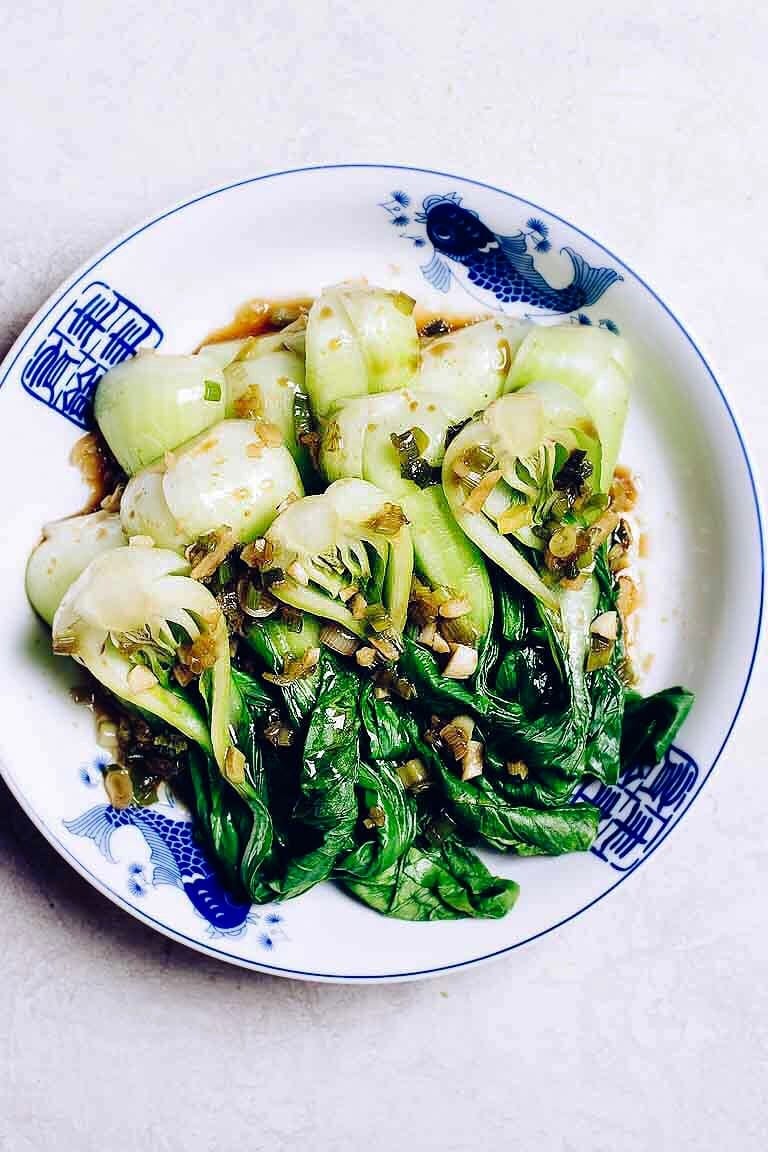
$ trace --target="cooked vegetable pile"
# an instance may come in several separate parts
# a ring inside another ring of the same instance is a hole
[[[52,627],[53,651],[77,660],[92,676],[100,739],[113,757],[104,778],[115,807],[153,802],[159,782],[168,782],[190,804],[198,835],[235,896],[259,903],[296,896],[329,877],[377,911],[410,920],[503,916],[516,901],[518,885],[492,874],[473,849],[482,846],[526,856],[588,850],[597,832],[599,811],[571,798],[586,777],[614,784],[624,768],[662,759],[692,704],[691,693],[676,687],[645,699],[632,690],[625,624],[636,595],[631,575],[630,481],[615,474],[630,393],[630,352],[624,340],[602,329],[572,325],[540,327],[502,317],[457,328],[435,321],[419,336],[411,297],[379,288],[343,283],[331,288],[282,330],[205,347],[189,357],[142,353],[103,376],[95,398],[95,422],[125,478],[96,511],[48,525],[28,564],[27,591],[34,608]]]

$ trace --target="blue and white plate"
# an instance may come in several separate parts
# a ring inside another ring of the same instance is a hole
[[[147,222],[90,261],[44,304],[17,341],[0,371],[0,419],[4,432],[0,469],[0,515],[5,541],[0,587],[0,629],[6,655],[0,666],[0,761],[7,782],[31,819],[69,862],[115,903],[175,939],[227,961],[284,975],[329,980],[394,980],[442,972],[510,952],[573,919],[616,888],[652,855],[694,801],[722,753],[748,685],[759,630],[762,586],[762,541],[756,492],[743,442],[724,394],[691,337],[652,290],[611,252],[556,215],[504,191],[445,173],[393,166],[351,165],[282,172],[212,191]],[[492,867],[522,884],[518,905],[505,920],[412,924],[384,919],[327,884],[290,903],[251,910],[228,899],[195,843],[185,810],[172,804],[119,812],[106,804],[91,716],[72,702],[66,688],[78,679],[74,664],[49,656],[49,637],[26,604],[23,582],[24,563],[43,523],[70,513],[85,502],[81,479],[68,462],[70,448],[87,426],[91,396],[101,373],[142,347],[187,352],[249,298],[312,295],[331,282],[359,277],[406,291],[431,308],[452,313],[504,312],[620,330],[635,346],[639,366],[622,459],[641,479],[639,514],[650,546],[637,571],[644,592],[635,653],[647,691],[680,682],[696,690],[697,702],[666,762],[629,775],[616,787],[588,786],[585,792],[605,814],[591,853],[548,860],[496,856]]]

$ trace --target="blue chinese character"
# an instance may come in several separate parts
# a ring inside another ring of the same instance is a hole
[[[616,786],[607,786],[594,779],[581,785],[572,800],[590,802],[599,808],[602,816],[599,831],[591,851],[617,870],[628,871],[635,867],[651,849],[670,824],[673,818],[681,813],[690,801],[698,776],[698,768],[694,760],[680,749],[671,748],[661,763],[650,770],[642,766],[635,766],[624,773]]]
[[[102,361],[112,367],[133,355],[148,333],[145,326],[141,325],[134,316],[130,316],[119,328],[112,328],[109,333],[109,338],[101,351],[100,357]]]
[[[88,418],[96,384],[103,374],[101,368],[95,365],[90,365],[77,372],[71,382],[71,386],[62,393],[59,406],[64,415],[78,423],[84,423]]]
[[[22,369],[22,385],[31,393],[51,406],[56,406],[56,400],[76,369],[80,362],[79,357],[73,355],[60,339],[58,342],[43,342]]]
[[[101,282],[93,282],[61,313],[22,370],[22,384],[29,393],[83,427],[89,427],[92,398],[99,380],[106,371],[130,357],[142,346],[157,348],[164,335],[156,322],[123,295]]]
[[[85,292],[64,314],[58,322],[54,330],[60,332],[83,352],[89,353],[89,342],[94,337],[107,331],[107,322],[119,307],[115,293],[111,294],[111,299],[105,296],[100,285],[91,285]]]
[[[573,801],[584,801],[590,803],[599,808],[603,817],[608,817],[622,798],[621,790],[591,779],[588,783],[582,785],[574,796]]]
[[[661,815],[665,816],[665,809],[669,809],[667,816],[677,810],[687,798],[696,783],[698,772],[695,762],[689,757],[671,748],[663,762],[653,770],[643,788],[655,810]]]
[[[616,870],[629,871],[638,864],[652,843],[664,828],[663,822],[637,799],[627,796],[618,811],[614,811],[605,823],[601,825],[600,830],[592,851],[612,865]]]

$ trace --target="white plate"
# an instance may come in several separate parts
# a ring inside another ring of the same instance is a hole
[[[6,656],[0,667],[0,759],[6,780],[27,813],[61,854],[99,889],[144,922],[212,956],[282,975],[331,980],[392,980],[423,976],[482,961],[525,944],[585,911],[649,858],[689,807],[709,776],[731,732],[750,676],[760,627],[763,553],[758,501],[744,444],[724,394],[691,338],[651,289],[615,256],[566,221],[507,192],[443,173],[394,166],[348,165],[276,173],[207,193],[139,227],[83,267],[40,309],[13,347],[0,372],[0,419],[4,433],[0,472],[0,514],[5,540],[0,589],[0,625]],[[49,656],[49,638],[27,605],[22,582],[25,560],[44,523],[81,506],[85,491],[66,457],[79,434],[95,382],[108,365],[140,344],[187,352],[249,298],[312,294],[328,283],[359,276],[407,291],[429,306],[455,314],[495,309],[618,327],[635,347],[639,367],[622,458],[642,479],[641,513],[651,547],[641,573],[646,593],[639,630],[648,668],[645,691],[681,682],[696,691],[696,703],[666,763],[608,789],[588,788],[605,813],[595,847],[587,854],[531,861],[495,855],[492,867],[522,884],[518,905],[504,920],[416,924],[387,920],[327,884],[288,904],[249,911],[228,901],[192,843],[184,812],[177,806],[119,813],[108,807],[99,779],[91,716],[71,702],[66,687],[78,678],[73,664]],[[449,257],[452,240],[430,224],[430,211],[452,198],[500,236],[515,237],[521,258],[504,270],[504,283],[524,299],[503,303],[472,269]],[[564,292],[583,262],[616,276],[579,271],[576,279],[595,299],[588,307]]]

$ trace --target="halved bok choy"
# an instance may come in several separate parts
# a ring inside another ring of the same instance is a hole
[[[604,329],[577,325],[534,326],[516,351],[504,390],[513,392],[529,384],[544,381],[559,384],[579,397],[593,423],[602,452],[600,469],[594,475],[596,486],[605,493],[609,490],[620,450],[629,401],[632,366],[631,350],[624,339]]]
[[[443,488],[456,521],[484,553],[553,612],[558,609],[558,588],[571,589],[582,584],[594,565],[596,550],[615,527],[605,494],[591,491],[590,477],[600,474],[605,455],[589,411],[575,394],[552,382],[531,385],[495,401],[456,436],[447,450],[443,464]]]
[[[50,625],[64,594],[95,557],[127,543],[119,515],[100,510],[92,513],[76,516],[46,524],[43,529],[43,538],[30,555],[27,565],[25,586],[30,603],[40,616]]]
[[[439,484],[439,466],[445,450],[446,432],[453,421],[435,398],[412,389],[402,389],[389,394],[348,400],[333,411],[323,425],[321,435],[320,466],[327,477],[357,476],[375,484],[402,507],[410,526],[416,570],[443,599],[467,598],[467,612],[463,619],[466,643],[479,644],[487,634],[493,615],[493,596],[482,554],[458,527]]]
[[[225,380],[217,361],[203,353],[195,355],[171,355],[143,351],[109,371],[99,380],[94,401],[94,416],[101,432],[114,455],[126,473],[132,475],[222,419],[226,408]]]
[[[443,335],[422,341],[419,373],[411,383],[412,390],[436,402],[446,414],[449,423],[459,423],[485,407],[503,393],[513,359],[520,345],[532,328],[527,322],[500,317],[482,321]]]
[[[215,361],[219,368],[224,370],[240,356],[245,355],[252,357],[270,354],[276,351],[285,350],[294,352],[304,359],[305,351],[306,316],[302,314],[285,327],[276,331],[207,343],[199,348],[198,352]]]
[[[272,335],[245,341],[224,369],[227,394],[227,416],[231,418],[265,420],[278,429],[305,482],[313,477],[314,469],[308,448],[302,437],[303,428],[310,429],[309,399],[305,387],[305,364],[303,348],[299,351],[288,342],[278,343]]]
[[[128,483],[121,502],[121,518],[126,535],[148,535],[161,547],[180,549],[197,539],[225,528],[231,533],[233,542],[246,542],[262,534],[274,518],[281,503],[291,497],[300,497],[304,490],[296,464],[284,444],[279,430],[270,422],[232,419],[223,421],[140,473]]]
[[[354,283],[343,283],[324,290],[313,304],[308,317],[306,336],[306,384],[316,418],[325,416],[332,407],[344,399],[397,389],[412,381],[419,368],[419,342],[414,314],[415,301],[406,294]]]
[[[220,607],[207,587],[188,577],[189,565],[173,551],[135,545],[115,549],[94,558],[66,592],[53,618],[53,649],[56,654],[69,655],[85,667],[106,689],[125,702],[169,724],[213,755],[226,776],[238,757],[232,753],[229,731],[230,695],[230,664],[228,628]],[[175,684],[172,669],[179,663],[210,675],[209,720]]]
[[[395,659],[406,618],[413,566],[413,549],[407,521],[401,507],[390,500],[388,495],[373,485],[357,479],[345,479],[331,484],[322,495],[308,496],[289,505],[274,521],[265,536],[268,562],[263,569],[264,584],[277,599],[297,609],[337,623],[358,638],[368,638],[386,658]]]

